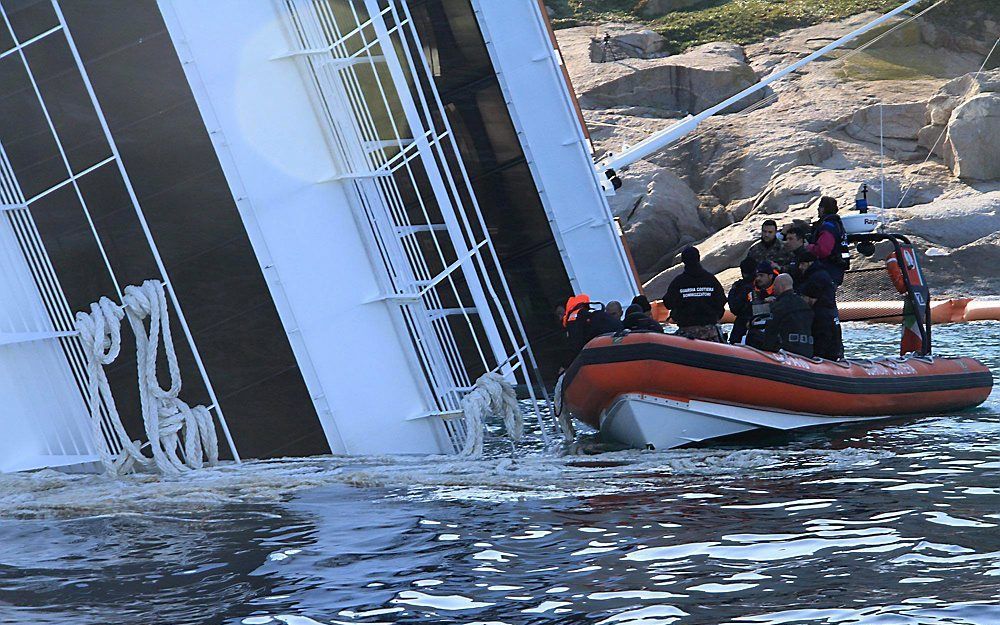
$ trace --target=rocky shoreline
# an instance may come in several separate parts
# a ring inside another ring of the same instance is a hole
[[[1000,31],[997,23],[984,18],[966,33],[955,33],[925,19],[902,26],[864,50],[846,50],[812,64],[759,99],[742,103],[743,111],[713,118],[679,144],[634,165],[621,176],[624,186],[611,200],[614,214],[621,220],[647,293],[657,298],[679,269],[678,253],[685,245],[697,244],[707,267],[729,282],[765,218],[783,223],[812,217],[820,194],[832,195],[850,207],[861,183],[870,184],[872,204],[887,206],[884,216],[893,230],[909,235],[925,253],[924,265],[937,295],[995,295],[1000,293],[1000,69],[976,75]],[[776,67],[787,65],[876,17],[871,12],[837,22],[793,30],[746,48],[726,42],[711,43],[672,57],[663,53],[659,35],[632,24],[608,24],[557,30],[559,44],[599,155],[618,150],[688,114],[696,113],[751,85]]]

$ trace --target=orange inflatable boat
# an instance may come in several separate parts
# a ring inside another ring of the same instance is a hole
[[[562,384],[562,410],[601,432],[604,437],[635,447],[670,448],[761,428],[787,430],[908,415],[928,415],[975,407],[987,399],[994,383],[989,369],[972,358],[913,357],[833,362],[781,353],[763,352],[750,347],[706,342],[664,334],[634,333],[621,336],[602,336],[590,341],[567,371]]]

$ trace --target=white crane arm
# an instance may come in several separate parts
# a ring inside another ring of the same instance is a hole
[[[759,82],[696,115],[687,117],[658,132],[651,135],[636,145],[627,148],[621,152],[609,155],[597,163],[596,167],[600,173],[613,180],[615,172],[649,156],[666,147],[695,130],[701,122],[715,115],[752,94],[764,89],[773,83],[879,26],[906,10],[917,4],[922,0],[909,0],[881,17],[821,48],[798,61],[783,68],[777,69]]]

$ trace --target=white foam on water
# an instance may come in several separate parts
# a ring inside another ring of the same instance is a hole
[[[547,453],[526,454],[513,460],[507,457],[466,460],[450,457],[412,457],[392,456],[292,458],[219,465],[168,478],[141,473],[118,479],[97,475],[70,475],[51,470],[29,473],[0,475],[0,517],[77,517],[102,515],[155,514],[161,510],[183,510],[187,515],[229,504],[274,503],[303,490],[337,484],[376,488],[390,487],[404,489],[400,496],[418,499],[505,501],[582,497],[661,488],[665,473],[681,481],[687,476],[749,476],[772,479],[871,465],[892,454],[858,450],[707,450],[625,451],[600,454],[598,466],[578,464],[582,457]],[[822,503],[830,500],[801,500],[784,505]],[[541,537],[539,532],[526,532],[524,536]]]

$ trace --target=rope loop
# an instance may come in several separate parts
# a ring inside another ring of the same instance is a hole
[[[472,391],[465,395],[461,401],[467,437],[458,455],[465,457],[478,458],[482,455],[485,420],[491,416],[501,416],[507,433],[515,443],[521,441],[523,436],[523,416],[517,401],[516,393],[512,385],[499,373],[487,373],[476,380]]]
[[[153,467],[163,475],[175,475],[218,462],[218,442],[211,414],[205,406],[191,407],[179,398],[182,385],[179,365],[170,330],[167,302],[162,282],[147,279],[141,286],[130,286],[125,289],[122,307],[105,297],[90,306],[90,313],[81,312],[76,315],[75,325],[80,334],[87,362],[89,407],[95,443],[107,474],[120,475],[131,472],[136,466]],[[121,322],[126,316],[136,338],[137,368],[142,420],[152,457],[144,455],[138,441],[130,440],[114,401],[104,368],[116,360],[121,348]],[[171,385],[166,389],[161,386],[157,374],[157,358],[162,340]],[[121,452],[116,456],[110,452],[108,438],[113,434],[122,444]],[[102,428],[102,402],[105,409]]]

